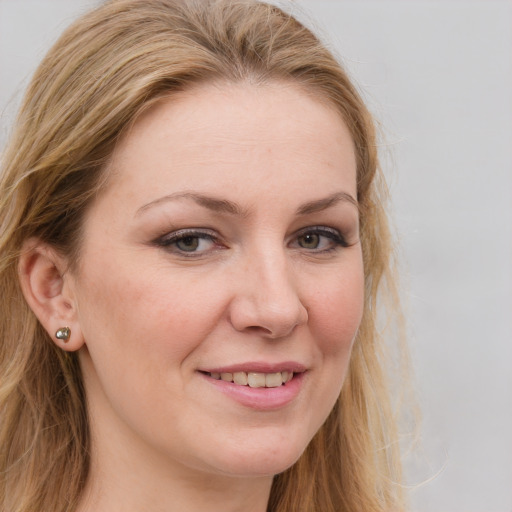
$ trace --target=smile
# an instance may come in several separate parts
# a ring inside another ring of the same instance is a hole
[[[216,380],[220,380],[233,383],[240,386],[247,386],[253,388],[275,388],[284,385],[292,379],[294,375],[294,373],[290,371],[286,371],[270,373],[254,372],[248,372],[241,371],[233,373],[225,372],[220,373],[216,372],[205,372],[206,375]]]

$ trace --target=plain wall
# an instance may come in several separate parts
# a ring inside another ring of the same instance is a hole
[[[431,481],[412,491],[413,509],[418,512],[512,512],[512,2],[492,0],[469,1],[303,0],[291,8],[310,13],[318,30],[329,40],[364,92],[371,109],[384,128],[383,161],[390,183],[405,269],[405,296],[411,335],[411,348],[424,419],[423,450],[408,467],[408,480],[413,485],[435,476]],[[68,23],[94,0],[0,0],[0,149],[4,143],[24,85],[47,48]]]

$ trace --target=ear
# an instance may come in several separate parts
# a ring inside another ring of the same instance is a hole
[[[74,294],[73,279],[67,271],[67,262],[54,248],[32,237],[24,243],[18,266],[19,276],[22,291],[29,306],[54,342],[61,348],[67,351],[76,351],[85,343],[83,337],[78,319],[76,300]],[[56,336],[57,331],[65,327],[70,328],[70,335],[68,340]]]

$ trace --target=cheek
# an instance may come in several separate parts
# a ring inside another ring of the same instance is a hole
[[[329,279],[322,280],[314,294],[310,295],[310,299],[308,311],[309,317],[309,327],[314,340],[318,373],[314,371],[315,379],[315,395],[310,398],[311,415],[308,430],[311,438],[316,433],[328,416],[339,397],[348,369],[353,345],[362,317],[364,301],[364,277],[362,269],[362,264],[350,265],[350,271],[338,272],[333,271]]]
[[[87,352],[81,356],[82,366],[93,405],[101,411],[112,407],[120,417],[142,431],[150,426],[139,423],[138,417],[150,417],[172,393],[175,404],[179,402],[186,377],[190,376],[191,366],[189,357],[202,343],[218,322],[219,302],[214,295],[215,289],[194,281],[194,277],[183,279],[158,265],[140,265],[132,261],[123,261],[117,257],[117,266],[91,264],[81,277],[80,299],[83,306],[80,319],[86,342]],[[166,422],[180,421],[172,411],[167,410]],[[107,408],[105,398],[110,404]]]
[[[357,266],[352,272],[341,276],[337,279],[329,279],[314,296],[312,305],[309,309],[309,320],[311,329],[317,333],[317,342],[324,356],[345,356],[351,348],[362,318],[364,299],[364,279],[362,267]]]
[[[124,261],[118,257],[117,265],[93,264],[89,266],[90,271],[81,276],[82,287],[81,292],[81,321],[89,351],[107,351],[119,358],[133,359],[134,352],[143,352],[146,359],[154,357],[157,361],[183,359],[214,327],[218,319],[220,302],[215,295],[217,289],[207,286],[207,281],[189,276],[185,279],[158,265],[149,265],[135,261]]]

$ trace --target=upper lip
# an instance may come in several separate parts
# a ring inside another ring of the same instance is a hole
[[[244,372],[248,373],[252,372],[257,373],[274,373],[286,371],[296,373],[301,373],[307,370],[306,366],[300,363],[292,361],[288,361],[273,363],[254,361],[256,362],[249,362],[237,363],[224,366],[218,366],[205,368],[201,368],[198,370],[207,373],[229,373]]]

